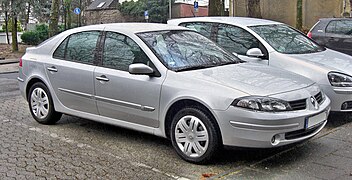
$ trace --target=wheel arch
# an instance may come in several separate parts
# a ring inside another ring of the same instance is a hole
[[[193,107],[201,109],[205,113],[206,113],[215,124],[216,126],[216,130],[219,134],[220,139],[219,139],[222,144],[222,138],[220,127],[218,122],[214,114],[210,109],[210,108],[203,104],[203,103],[193,99],[180,99],[176,101],[172,103],[172,104],[168,109],[164,119],[165,119],[164,124],[165,137],[170,138],[170,131],[171,127],[172,119],[177,112],[186,107]]]
[[[44,84],[49,89],[48,85],[45,83],[45,81],[38,77],[33,77],[26,83],[25,92],[25,98],[28,102],[28,94],[30,89],[35,83],[40,82]]]

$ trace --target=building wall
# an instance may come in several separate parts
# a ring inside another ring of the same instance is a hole
[[[327,17],[341,17],[343,10],[343,0],[303,0],[303,9],[302,7],[303,15],[303,26],[308,29],[312,27],[320,18]],[[283,22],[292,26],[296,26],[297,4],[297,0],[261,0],[261,12],[263,18]],[[248,9],[247,4],[248,0],[231,0],[230,5],[230,16],[247,16]],[[349,6],[349,3],[346,5]]]
[[[198,11],[199,12],[194,12],[194,8],[193,5],[181,3],[177,3],[172,6],[172,18],[186,17],[203,16],[208,16],[208,8],[206,7],[199,6]]]
[[[318,18],[333,17],[341,17],[343,10],[343,0],[302,0],[304,1],[303,12],[303,25],[306,27],[311,27],[320,19]]]
[[[121,13],[121,12],[116,9],[111,9],[107,10],[105,9],[103,10],[85,11],[84,17],[85,19],[85,24],[88,25],[96,24],[109,23],[125,22],[125,20]]]

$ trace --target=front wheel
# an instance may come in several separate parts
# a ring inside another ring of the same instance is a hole
[[[29,91],[28,98],[29,108],[32,115],[34,119],[38,122],[42,124],[54,124],[61,118],[62,114],[55,111],[52,98],[50,93],[48,89],[43,83],[39,82],[33,84],[30,89]]]
[[[216,153],[220,145],[220,134],[216,130],[217,125],[212,121],[211,117],[201,110],[197,108],[184,108],[177,113],[174,117],[172,122],[171,133],[171,139],[173,146],[180,157],[189,162],[198,164],[202,164],[208,162]]]

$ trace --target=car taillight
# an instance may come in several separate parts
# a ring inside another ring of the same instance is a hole
[[[19,61],[19,67],[22,67],[22,58],[20,58]]]
[[[307,36],[310,38],[312,38],[312,32],[308,32]]]

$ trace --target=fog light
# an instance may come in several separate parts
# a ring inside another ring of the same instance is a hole
[[[280,140],[280,135],[276,135],[272,137],[271,140],[271,144],[274,146],[278,144],[279,144]]]
[[[348,101],[344,102],[341,106],[341,110],[345,110],[352,109],[352,101]]]

